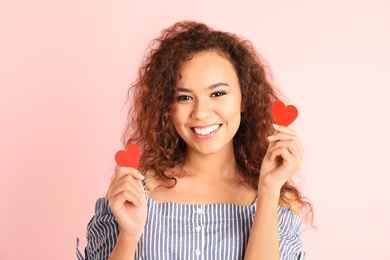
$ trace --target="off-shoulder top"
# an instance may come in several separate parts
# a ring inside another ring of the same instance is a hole
[[[232,204],[216,204],[196,205],[182,204],[170,202],[166,203],[158,203],[149,197],[147,197],[148,214],[143,234],[140,239],[134,259],[157,260],[173,260],[177,259],[194,260],[230,260],[244,259],[245,251],[256,210],[257,200],[250,206],[244,206]],[[116,243],[120,228],[110,208],[106,198],[101,198],[96,201],[95,214],[88,224],[87,229],[87,245],[84,252],[86,259],[91,260],[108,258]],[[306,254],[301,250],[302,242],[300,237],[303,227],[303,220],[293,212],[283,207],[278,206],[279,242],[281,260],[303,260]],[[85,259],[77,248],[77,255],[79,260]]]

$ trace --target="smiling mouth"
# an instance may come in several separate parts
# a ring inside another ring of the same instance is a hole
[[[208,135],[216,131],[221,125],[211,125],[213,126],[203,127],[201,128],[197,127],[193,127],[192,129],[196,134],[201,135]]]

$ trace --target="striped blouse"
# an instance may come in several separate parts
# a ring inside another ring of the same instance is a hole
[[[134,259],[158,260],[162,259],[167,260],[175,259],[218,260],[243,259],[250,231],[256,210],[257,200],[250,206],[244,206],[229,204],[189,205],[170,202],[166,203],[158,203],[147,196],[148,213],[145,228],[138,245]],[[85,249],[85,260],[107,259],[114,247],[120,230],[115,218],[110,209],[106,198],[99,198],[96,204],[95,215],[87,225],[87,245]],[[278,210],[279,232],[279,240],[281,260],[304,260],[305,253],[300,251],[302,244],[300,237],[304,223],[301,218],[290,210],[279,206]],[[77,248],[77,255],[79,260],[84,259]]]

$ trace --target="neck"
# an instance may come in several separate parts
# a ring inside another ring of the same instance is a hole
[[[196,177],[206,180],[212,181],[216,181],[228,178],[237,177],[236,173],[237,171],[235,158],[234,156],[233,145],[229,146],[216,153],[208,154],[203,154],[195,152],[190,149],[187,149],[186,161],[183,169],[187,172],[186,176]]]

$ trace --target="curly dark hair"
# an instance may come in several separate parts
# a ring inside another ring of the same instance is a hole
[[[241,88],[243,109],[240,127],[233,139],[235,156],[238,170],[245,183],[257,190],[261,164],[267,150],[268,144],[267,137],[273,133],[273,118],[271,112],[271,103],[278,99],[275,88],[271,84],[269,67],[254,48],[250,41],[231,33],[214,30],[205,24],[192,21],[181,21],[162,31],[160,36],[151,42],[139,69],[137,79],[129,89],[129,100],[133,102],[128,114],[128,122],[123,137],[124,145],[138,144],[141,150],[140,171],[153,171],[156,177],[162,180],[174,179],[165,173],[167,169],[184,165],[186,145],[174,128],[171,114],[175,99],[175,87],[179,77],[179,71],[182,64],[192,58],[195,54],[205,51],[215,51],[229,60],[233,65],[237,74]],[[281,199],[285,204],[290,205],[291,194],[302,205],[307,205],[297,188],[288,181],[281,190]]]

